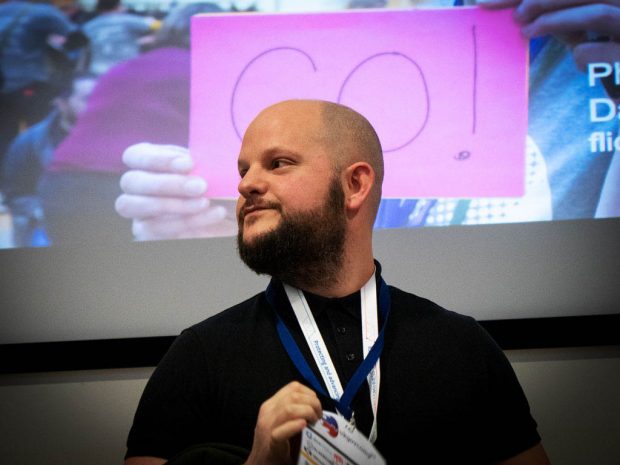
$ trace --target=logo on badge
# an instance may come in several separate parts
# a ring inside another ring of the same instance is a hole
[[[327,416],[322,419],[322,425],[327,431],[330,436],[334,438],[338,436],[338,424],[335,418],[331,416]]]

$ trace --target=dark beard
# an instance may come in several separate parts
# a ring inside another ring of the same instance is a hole
[[[334,283],[343,261],[346,224],[344,209],[344,195],[338,178],[331,182],[325,203],[315,210],[290,214],[282,214],[280,222],[275,229],[259,235],[250,244],[243,242],[243,227],[240,223],[237,239],[239,256],[248,267],[258,274],[268,274],[298,288],[310,288]]]

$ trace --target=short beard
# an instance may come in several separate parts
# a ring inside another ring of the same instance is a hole
[[[243,241],[243,223],[239,225],[237,240],[238,251],[241,259],[248,267],[258,274],[268,274],[286,283],[302,289],[314,288],[334,284],[343,263],[346,222],[344,207],[344,195],[339,179],[335,177],[330,184],[327,198],[322,206],[314,210],[289,214],[282,213],[280,223],[272,230],[257,236],[250,244]]]

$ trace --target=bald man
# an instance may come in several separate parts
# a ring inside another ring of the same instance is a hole
[[[322,101],[285,101],[264,109],[247,128],[239,155],[238,246],[241,259],[255,272],[273,277],[267,290],[182,332],[147,383],[129,436],[126,465],[171,463],[237,463],[278,465],[295,463],[302,428],[320,419],[323,409],[340,411],[368,437],[391,464],[408,456],[407,463],[548,464],[524,395],[510,365],[499,348],[473,319],[446,310],[429,301],[385,284],[372,249],[372,228],[381,196],[383,172],[382,150],[376,133],[365,118],[347,107]],[[325,358],[333,365],[336,374],[325,373]]]

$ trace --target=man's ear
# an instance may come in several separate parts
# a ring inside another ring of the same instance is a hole
[[[345,169],[342,174],[343,188],[345,199],[345,205],[348,210],[355,211],[359,210],[364,204],[370,196],[375,182],[375,173],[371,165],[365,162],[356,162]]]

